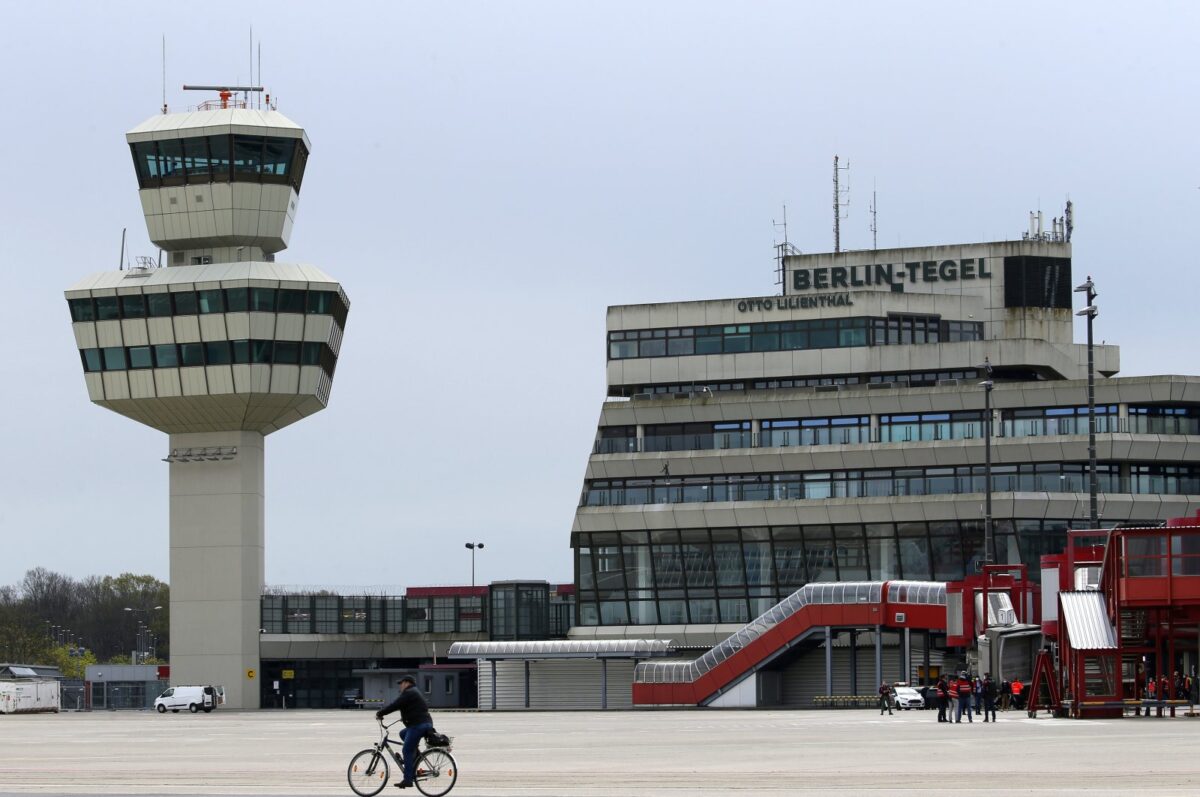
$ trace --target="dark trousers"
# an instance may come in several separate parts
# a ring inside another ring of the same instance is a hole
[[[938,722],[943,722],[948,721],[947,712],[946,698],[939,696],[935,698],[938,711]]]
[[[996,722],[996,709],[995,700],[989,699],[985,697],[984,700],[984,722],[987,722],[990,713],[991,721]]]
[[[424,737],[433,727],[431,723],[421,723],[399,731],[399,736],[403,740],[404,780],[414,782],[416,762],[419,744]]]
[[[891,706],[889,697],[885,695],[881,695],[879,699],[880,711],[881,716],[886,710],[890,716],[892,713]]]

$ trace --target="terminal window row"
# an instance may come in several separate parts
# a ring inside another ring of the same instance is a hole
[[[67,299],[73,322],[82,322],[244,312],[255,312],[333,315],[339,326],[344,328],[348,309],[340,294],[334,291],[251,287],[237,287],[152,293],[144,293]]]
[[[609,333],[609,359],[783,351],[829,348],[983,340],[983,322],[943,321],[938,316],[890,315],[886,318],[870,317],[838,318],[732,325],[617,331]]]
[[[130,147],[141,189],[215,182],[257,182],[287,184],[299,193],[309,152],[299,138],[260,136],[241,134],[222,134],[130,143]]]
[[[482,596],[450,596],[420,597],[309,595],[264,595],[261,599],[261,621],[266,633],[281,634],[404,633],[477,632],[488,630],[486,597]]]
[[[698,382],[682,384],[626,385],[611,386],[608,394],[613,397],[675,396],[692,397],[706,389],[711,392],[737,392],[749,390],[762,390],[849,386],[876,384],[893,384],[909,387],[936,386],[939,382],[972,380],[981,378],[976,369],[960,369],[956,370],[866,374],[847,374],[804,377],[799,376],[765,379]],[[1035,377],[1031,377],[1020,381],[1034,381]]]
[[[880,415],[877,429],[872,431],[869,415],[762,420],[759,433],[753,433],[751,421],[692,422],[669,424],[646,424],[639,439],[636,425],[600,426],[593,454],[715,450],[776,447],[976,439],[984,438],[984,413],[981,409],[965,411]],[[1142,434],[1200,434],[1200,406],[1130,406],[1128,419],[1119,419],[1117,404],[1095,406],[1096,433],[1128,432]],[[1089,415],[1087,406],[1000,409],[991,433],[998,438],[1089,434]]]
[[[988,489],[984,465],[967,465],[950,467],[913,468],[716,475],[630,479],[586,480],[579,506],[590,507],[752,501],[816,500],[837,498],[887,497],[984,493]],[[1121,473],[1121,462],[1097,463],[1096,474],[1099,492],[1176,495],[1200,495],[1200,466],[1179,464],[1129,464],[1128,476]],[[992,490],[996,492],[1086,492],[1089,488],[1088,463],[1056,462],[992,465]]]
[[[93,372],[240,364],[282,364],[320,366],[332,379],[337,360],[328,344],[315,342],[259,340],[223,340],[194,343],[175,343],[140,346],[88,348],[80,350],[84,372]]]
[[[809,582],[905,579],[944,581],[963,579],[983,559],[984,539],[982,519],[919,522],[756,527],[584,533],[574,534],[579,620],[582,625],[612,625],[670,623],[746,623]],[[1068,527],[1086,528],[1086,520],[1046,519],[994,519],[992,561],[1040,568],[1040,556],[1063,551]]]

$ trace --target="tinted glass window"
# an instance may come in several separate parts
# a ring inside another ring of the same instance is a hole
[[[175,182],[182,182],[184,174],[183,169],[183,157],[182,142],[177,139],[157,141],[161,176],[165,179],[178,178]]]
[[[102,349],[103,359],[103,366],[105,371],[118,370],[122,370],[126,368],[125,352],[123,347],[107,347]]]
[[[283,176],[287,174],[295,146],[295,140],[284,138],[266,138],[263,156],[263,173]]]
[[[332,292],[320,291],[309,291],[307,295],[307,312],[311,314],[329,314],[332,308],[334,295]]]
[[[185,138],[182,142],[185,169],[186,167],[189,183],[201,183],[209,181],[210,177],[207,139],[203,137]]]
[[[195,292],[189,291],[172,293],[176,315],[186,315],[197,314],[197,301]]]
[[[228,341],[214,341],[205,343],[205,357],[207,365],[222,365],[231,363],[230,347]]]
[[[214,180],[228,180],[230,164],[230,143],[229,136],[222,135],[208,137],[208,143],[212,176]]]
[[[262,163],[263,138],[256,136],[235,135],[233,139],[233,162],[235,174],[259,174]]]
[[[147,307],[148,315],[152,317],[163,317],[170,316],[172,312],[170,294],[168,293],[158,293],[156,294],[148,294],[145,296]]]
[[[299,361],[299,343],[288,341],[276,341],[274,352],[274,363],[297,364]]]
[[[73,321],[77,322],[90,321],[95,320],[95,309],[91,299],[71,299],[69,303]]]
[[[200,366],[204,364],[203,355],[203,345],[199,343],[187,343],[179,345],[181,365],[186,366]]]
[[[306,365],[320,365],[320,356],[322,344],[311,342],[306,342],[302,344],[301,355],[301,364]]]
[[[220,313],[224,312],[223,292],[218,289],[209,289],[197,291],[197,301],[200,314]]]
[[[151,355],[151,351],[149,346],[142,346],[140,347],[130,347],[128,351],[129,359],[129,367],[134,369],[149,368],[153,366]]]
[[[250,362],[250,341],[246,340],[236,340],[232,341],[233,359],[234,363],[244,364]]]
[[[271,360],[272,341],[267,341],[256,340],[251,342],[250,348],[251,354],[251,362],[262,364],[264,363],[269,364]]]
[[[81,350],[85,371],[96,372],[101,370],[101,361],[100,350],[95,348]]]
[[[278,293],[278,312],[285,313],[303,313],[305,310],[305,292],[301,290],[281,289]]]
[[[108,296],[106,297],[98,297],[95,299],[96,315],[96,320],[111,320],[119,318],[118,301],[116,296]]]
[[[242,312],[247,310],[248,306],[248,288],[232,288],[225,290],[226,310],[229,312]]]
[[[121,305],[122,317],[127,318],[143,318],[146,314],[146,305],[144,296],[140,295],[128,295],[120,297]]]
[[[250,309],[253,311],[274,312],[275,308],[276,290],[272,288],[252,288],[250,291]]]
[[[177,367],[179,363],[175,344],[161,344],[153,346],[155,360],[157,367]]]
[[[155,143],[151,141],[132,144],[132,148],[139,181],[143,185],[156,180],[159,175],[159,171]]]

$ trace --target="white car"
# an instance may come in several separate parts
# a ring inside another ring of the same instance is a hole
[[[924,700],[919,691],[914,688],[906,686],[895,686],[893,689],[893,705],[898,708],[905,709],[923,709],[925,706]]]

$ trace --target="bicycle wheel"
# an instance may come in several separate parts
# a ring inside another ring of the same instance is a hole
[[[455,759],[448,751],[442,748],[427,749],[417,760],[415,784],[420,793],[429,797],[441,797],[449,792],[456,783],[458,772]]]
[[[350,787],[359,797],[372,797],[380,792],[387,784],[389,777],[389,767],[386,756],[382,755],[375,749],[365,749],[356,754],[352,759],[347,770],[347,776]]]

